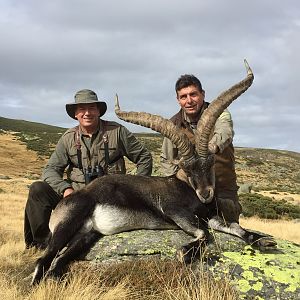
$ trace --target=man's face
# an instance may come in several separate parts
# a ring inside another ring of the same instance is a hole
[[[179,104],[186,114],[191,117],[196,116],[199,112],[202,106],[204,101],[205,93],[203,90],[201,92],[196,86],[192,85],[185,88],[183,88],[177,91],[177,99]]]
[[[98,125],[100,113],[99,109],[96,103],[93,103],[89,104],[78,104],[76,108],[75,115],[75,116],[78,120],[80,124],[83,128],[88,127],[93,127]]]

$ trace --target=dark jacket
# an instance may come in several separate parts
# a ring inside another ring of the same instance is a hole
[[[216,190],[218,192],[232,191],[236,192],[238,188],[236,181],[234,150],[232,143],[233,134],[231,115],[226,109],[216,122],[214,130],[212,134],[210,142],[213,142],[218,145],[220,152],[215,157]],[[180,153],[178,153],[178,149],[173,145],[169,139],[165,138],[163,144],[161,158],[161,170],[166,175],[172,175],[177,172],[178,168],[176,165],[172,164],[172,160],[176,160],[180,159]],[[190,140],[194,143],[194,135],[193,130],[184,113],[183,110],[181,110],[170,119],[175,125],[186,133]],[[204,110],[208,107],[209,103],[205,102],[200,112],[199,117],[200,118]]]

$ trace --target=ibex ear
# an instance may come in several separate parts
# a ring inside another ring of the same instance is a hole
[[[180,168],[176,174],[176,177],[180,180],[185,182],[189,185],[190,185],[189,182],[188,177],[185,172],[181,169]]]

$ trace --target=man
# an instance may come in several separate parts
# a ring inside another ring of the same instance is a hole
[[[238,201],[235,167],[234,156],[234,149],[232,143],[234,133],[232,120],[229,111],[225,110],[218,119],[209,143],[209,148],[210,152],[215,153],[215,165],[216,185],[215,192],[218,210],[219,215],[229,222],[238,222],[241,211],[241,206]],[[172,117],[171,121],[187,134],[191,141],[194,142],[194,132],[197,127],[197,123],[201,116],[204,110],[208,107],[209,103],[204,101],[205,93],[198,78],[193,75],[182,75],[177,81],[175,87],[178,102],[181,108],[179,112]],[[178,166],[173,162],[181,157],[176,148],[169,139],[164,138],[162,147],[161,162],[161,171],[167,176],[174,175],[178,170]]]
[[[35,247],[42,249],[46,247],[50,232],[48,225],[51,213],[59,201],[71,194],[73,191],[82,188],[92,180],[105,174],[126,173],[124,158],[125,156],[137,165],[137,175],[143,175],[150,176],[152,171],[152,156],[144,146],[123,126],[115,122],[107,121],[100,119],[105,113],[107,109],[106,103],[98,100],[96,93],[86,89],[78,91],[75,95],[75,103],[66,104],[66,111],[71,118],[78,120],[79,125],[66,131],[60,139],[43,172],[41,181],[36,182],[31,185],[25,209],[24,231],[26,248]],[[66,178],[63,177],[66,170]]]

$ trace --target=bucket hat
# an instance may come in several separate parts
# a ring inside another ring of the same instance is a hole
[[[67,113],[71,118],[76,119],[75,117],[75,113],[76,107],[78,104],[85,104],[96,103],[98,106],[100,113],[100,117],[104,115],[107,109],[107,103],[103,101],[99,101],[97,95],[94,91],[88,89],[84,89],[79,91],[74,95],[75,102],[66,104],[66,109]]]

